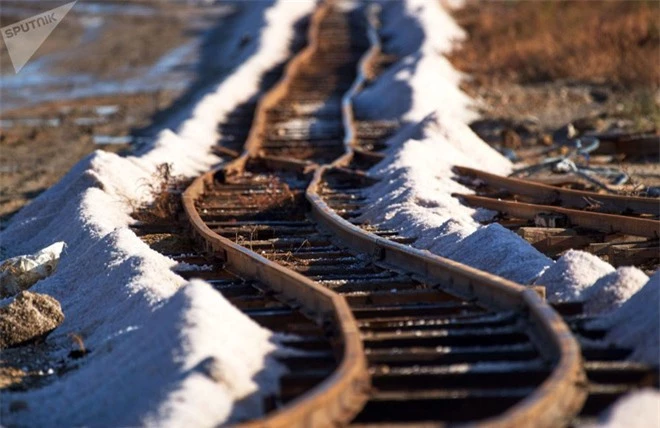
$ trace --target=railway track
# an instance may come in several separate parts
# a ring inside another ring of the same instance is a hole
[[[576,248],[596,254],[615,266],[634,265],[653,271],[658,267],[660,251],[660,204],[657,198],[614,195],[551,186],[522,179],[504,177],[465,167],[455,167],[459,181],[475,189],[477,195],[459,194],[454,195],[470,206],[490,209],[500,213],[495,220],[515,231],[542,252],[554,257],[568,248]]]
[[[375,26],[377,9],[322,2],[311,19],[307,46],[290,61],[281,80],[258,101],[243,153],[218,169],[200,176],[183,192],[183,224],[143,225],[138,232],[144,236],[174,232],[185,244],[163,253],[205,269],[181,274],[207,280],[249,316],[272,330],[290,333],[284,345],[299,351],[281,359],[290,372],[281,379],[281,392],[266,403],[266,416],[246,424],[276,426],[377,425],[465,423],[499,426],[522,425],[561,426],[594,416],[626,391],[655,382],[654,372],[649,367],[620,362],[629,350],[594,345],[588,340],[602,334],[585,328],[584,318],[563,308],[567,321],[543,300],[543,288],[529,288],[407,246],[408,241],[392,231],[351,223],[352,214],[365,202],[363,190],[373,182],[363,171],[382,157],[377,151],[396,128],[395,123],[361,121],[352,110],[351,97],[369,83],[369,76],[387,65],[386,53],[382,52]],[[230,146],[216,150],[233,158],[254,105],[240,107],[225,134],[237,133]]]

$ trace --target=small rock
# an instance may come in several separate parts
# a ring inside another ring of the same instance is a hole
[[[16,412],[23,411],[28,409],[28,403],[22,400],[15,400],[10,403],[9,407],[9,411],[13,413]]]
[[[645,191],[647,197],[651,197],[655,198],[660,197],[660,187],[656,186],[654,187],[647,187]]]
[[[602,103],[606,102],[609,98],[609,94],[604,90],[598,89],[594,89],[590,92],[590,96],[593,100],[594,101],[598,103]]]
[[[26,291],[22,291],[8,304],[0,309],[0,349],[17,345],[42,336],[52,331],[64,321],[64,315],[58,301],[49,296]]]
[[[552,146],[553,142],[553,139],[551,135],[546,133],[543,133],[538,139],[538,144],[541,144],[545,146]]]
[[[239,47],[242,48],[249,44],[252,39],[252,36],[249,34],[244,34],[241,38],[239,43]]]
[[[590,116],[582,117],[573,121],[574,128],[581,133],[588,131],[602,131],[605,127],[605,123],[601,118],[596,115],[592,115]]]
[[[535,134],[541,132],[541,127],[539,119],[534,116],[526,116],[522,121],[517,123],[513,129],[519,134]]]

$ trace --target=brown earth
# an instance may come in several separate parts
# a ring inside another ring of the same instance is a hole
[[[660,127],[660,23],[660,3],[652,1],[545,1],[469,1],[463,8],[453,11],[455,19],[467,32],[467,39],[449,56],[454,66],[469,75],[462,88],[476,100],[481,119],[472,124],[473,129],[485,140],[497,147],[509,146],[512,139],[524,147],[546,142],[554,132],[568,124],[582,123],[591,130],[609,132],[657,131]],[[614,156],[609,163],[633,174],[633,181],[656,186],[660,184],[660,167],[657,156],[629,158]]]
[[[82,99],[66,99],[38,104],[31,104],[12,110],[2,109],[0,119],[12,122],[12,126],[0,126],[0,230],[23,205],[54,184],[80,159],[97,149],[119,152],[128,152],[130,145],[100,145],[94,143],[94,136],[120,137],[134,135],[152,123],[154,115],[170,106],[183,91],[165,88],[154,92],[94,96]],[[95,79],[111,79],[119,82],[142,73],[174,48],[198,38],[207,30],[218,24],[218,17],[202,7],[179,3],[130,0],[120,2],[106,1],[103,5],[124,4],[153,8],[154,15],[103,14],[98,17],[72,9],[36,52],[31,61],[53,54],[53,64],[47,69],[51,76],[65,76],[82,73],[89,74]],[[0,27],[26,17],[10,14],[16,8],[32,10],[36,13],[59,6],[67,1],[24,2],[15,0],[3,1],[3,7],[0,11]],[[0,41],[0,73],[14,74],[4,43]],[[0,99],[6,102],[24,97],[22,91],[0,86]],[[102,24],[91,40],[85,40],[86,25],[90,19],[100,19]],[[112,106],[118,109],[113,114],[99,115],[94,108],[100,106]],[[49,91],[50,87],[45,86],[40,90]]]
[[[596,83],[619,84],[631,87],[643,85],[657,88],[660,84],[660,68],[657,63],[660,58],[660,3],[656,1],[544,1],[469,2],[466,7],[455,12],[456,21],[470,34],[470,40],[453,56],[454,64],[471,74],[478,83],[508,82],[529,83],[553,81],[561,79],[572,79]]]
[[[110,0],[102,3],[127,3],[154,9],[154,15],[106,14],[95,17],[87,13],[81,13],[74,7],[37,50],[31,60],[33,61],[50,54],[66,52],[66,56],[56,61],[56,66],[51,70],[57,73],[66,74],[72,71],[94,74],[105,77],[111,76],[116,77],[137,67],[151,65],[172,48],[191,39],[190,17],[199,11],[184,4],[172,4],[168,2],[125,0],[120,2]],[[68,0],[55,1],[49,0],[26,3],[19,0],[3,0],[3,7],[8,8],[34,9],[35,14],[65,4]],[[0,40],[0,72],[13,72],[4,40]],[[86,32],[84,23],[94,19],[100,20],[101,30],[90,40],[83,40]],[[0,27],[27,18],[12,13],[0,13]]]
[[[38,125],[17,126],[3,130],[0,134],[0,221],[5,222],[25,204],[58,181],[79,160],[96,149],[101,149],[116,152],[124,152],[130,148],[127,144],[120,145],[100,146],[93,143],[94,135],[124,136],[130,135],[133,130],[143,127],[149,124],[154,113],[168,105],[176,94],[169,92],[151,94],[121,95],[45,103],[34,107],[22,108],[2,115],[5,120],[26,118],[57,119],[61,122],[58,126]],[[76,123],[77,119],[98,118],[93,109],[96,106],[116,106],[120,109],[99,123],[81,125]]]

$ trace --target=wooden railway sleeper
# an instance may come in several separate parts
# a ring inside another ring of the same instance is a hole
[[[433,283],[444,284],[451,283],[450,291],[494,308],[518,311],[526,307],[535,330],[532,338],[537,348],[554,363],[549,376],[538,389],[512,391],[504,401],[493,398],[491,411],[512,405],[504,414],[485,413],[485,425],[500,426],[534,421],[542,426],[564,423],[577,412],[584,398],[584,388],[579,384],[584,375],[578,347],[562,320],[539,297],[534,291],[466,267],[422,254],[403,251],[404,246],[387,241],[381,237],[350,229],[354,226],[337,216],[331,217],[326,206],[320,213],[313,191],[323,169],[317,170],[307,194],[315,220],[344,242],[361,252],[378,256],[383,262],[420,275]],[[318,321],[339,340],[337,349],[341,351],[342,359],[338,369],[307,393],[259,421],[253,421],[253,425],[286,426],[297,424],[304,426],[344,423],[354,416],[365,401],[370,378],[359,327],[346,301],[342,296],[215,233],[206,225],[195,208],[195,203],[204,193],[216,174],[212,171],[199,178],[183,194],[184,209],[192,226],[200,237],[209,243],[212,250],[223,250],[226,267],[248,277],[266,283],[284,299],[293,301]],[[312,56],[319,39],[319,23],[333,14],[325,3],[315,12],[310,29],[310,45],[288,67],[284,80],[260,101],[245,153],[225,169],[222,177],[238,176],[245,167],[250,156],[258,153],[261,130],[266,122],[264,111],[281,100],[285,96],[295,74]],[[345,124],[351,127],[350,106],[344,103]],[[333,246],[313,248],[313,252],[336,251]],[[419,394],[418,401],[409,400],[410,404],[422,403],[430,397]],[[430,394],[436,400],[445,400],[441,392]],[[466,400],[476,395],[474,391],[465,396]],[[355,133],[351,130],[346,131],[347,138]],[[415,313],[398,311],[400,315]],[[511,341],[523,337],[513,335]],[[379,50],[372,46],[371,53]],[[354,84],[352,90],[361,87]]]

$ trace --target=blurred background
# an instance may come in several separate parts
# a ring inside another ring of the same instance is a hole
[[[120,0],[79,0],[18,75],[14,71],[3,41],[0,54],[0,226],[30,200],[60,179],[78,160],[95,149],[126,153],[160,129],[149,125],[171,115],[197,89],[229,72],[228,59],[248,54],[263,21],[263,11],[272,0]],[[570,131],[657,135],[660,122],[660,4],[657,0],[565,1],[467,1],[451,13],[468,35],[449,56],[453,66],[467,74],[462,88],[475,99],[481,118],[471,125],[481,137],[505,153],[522,156],[527,148],[543,145]],[[660,168],[657,155],[632,157],[616,152],[606,163],[622,167],[634,180],[651,185],[660,184]],[[65,0],[1,0],[0,5],[0,26],[5,26],[69,2]],[[231,23],[241,13],[257,13],[254,29],[235,28]]]
[[[75,4],[20,72],[16,75],[3,40],[0,55],[0,219],[4,223],[23,205],[56,182],[81,158],[95,149],[125,152],[142,138],[148,138],[154,131],[149,126],[158,115],[168,110],[174,101],[202,82],[227,72],[219,51],[225,50],[223,32],[231,30],[230,21],[244,7],[243,2],[174,0],[156,1],[122,0],[82,0]],[[0,5],[0,28],[68,3],[64,0],[1,0]]]

